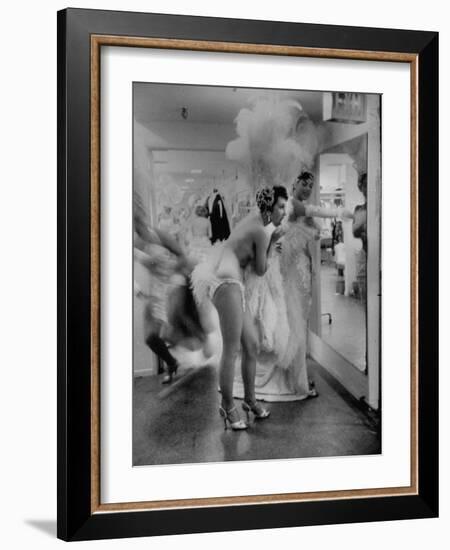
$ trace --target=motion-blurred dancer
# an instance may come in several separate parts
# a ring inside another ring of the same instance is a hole
[[[184,338],[194,337],[202,339],[203,335],[196,308],[188,282],[188,278],[193,266],[173,237],[162,231],[147,226],[141,209],[135,205],[134,226],[135,233],[134,242],[134,256],[149,272],[152,278],[149,294],[145,296],[146,300],[144,315],[144,331],[145,341],[151,350],[167,364],[168,372],[163,379],[163,383],[170,383],[179,366],[177,359],[171,354],[167,342],[174,344]],[[138,295],[143,296],[141,291]]]

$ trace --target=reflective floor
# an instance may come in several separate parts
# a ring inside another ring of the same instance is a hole
[[[336,282],[338,278],[337,272],[334,266],[322,264],[321,269],[321,291],[322,313],[330,314],[333,322],[329,323],[329,315],[322,315],[322,339],[360,370],[364,371],[366,366],[366,321],[365,308],[359,299],[351,296],[345,296],[336,292]]]
[[[215,371],[209,367],[201,369],[179,381],[172,389],[161,385],[161,376],[136,377],[134,382],[133,461],[133,465],[168,464],[208,462],[219,462],[231,460],[247,460],[376,454],[381,452],[380,426],[377,417],[367,415],[356,401],[320,366],[310,362],[310,375],[315,381],[320,397],[296,402],[266,404],[271,411],[270,419],[252,422],[248,431],[238,432],[224,431],[224,424],[218,413],[220,396],[217,390],[217,376]],[[236,400],[237,407],[241,408],[241,400]]]

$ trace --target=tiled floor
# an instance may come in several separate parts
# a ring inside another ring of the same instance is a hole
[[[377,418],[367,416],[360,407],[334,379],[319,365],[310,363],[310,373],[320,394],[318,398],[288,403],[271,403],[267,405],[271,412],[270,418],[252,423],[246,432],[224,431],[223,422],[218,413],[219,400],[216,371],[209,367],[201,369],[179,381],[173,390],[162,386],[160,377],[154,376],[135,378],[134,383],[133,465],[169,464],[230,461],[237,460],[271,459],[376,454],[381,452],[380,426]],[[235,402],[240,409],[240,400]]]

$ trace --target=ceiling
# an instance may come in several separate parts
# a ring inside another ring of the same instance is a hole
[[[299,102],[309,117],[315,121],[322,120],[322,92],[287,90],[270,90],[262,89],[185,85],[142,83],[134,83],[134,114],[137,121],[146,126],[151,126],[152,122],[170,122],[186,120],[190,122],[213,124],[233,124],[235,119],[241,108],[249,106],[252,99],[262,97],[273,96],[274,92],[282,99],[293,99]],[[187,109],[187,118],[183,118],[182,113],[183,108]]]
[[[202,188],[206,185],[214,186],[217,181],[236,178],[237,166],[225,157],[226,145],[237,137],[235,119],[242,108],[251,106],[253,100],[276,96],[279,99],[287,99],[297,101],[310,118],[315,121],[322,121],[322,92],[287,90],[276,90],[187,85],[143,83],[134,83],[134,120],[148,130],[145,144],[152,156],[157,185],[165,186],[168,180],[183,189],[189,188],[193,191]]]

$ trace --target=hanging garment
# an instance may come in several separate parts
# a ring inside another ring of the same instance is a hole
[[[230,234],[230,228],[226,211],[224,203],[222,198],[220,194],[217,194],[214,199],[212,203],[212,207],[210,213],[211,232],[212,232],[211,242],[214,243],[218,241],[226,240]]]

